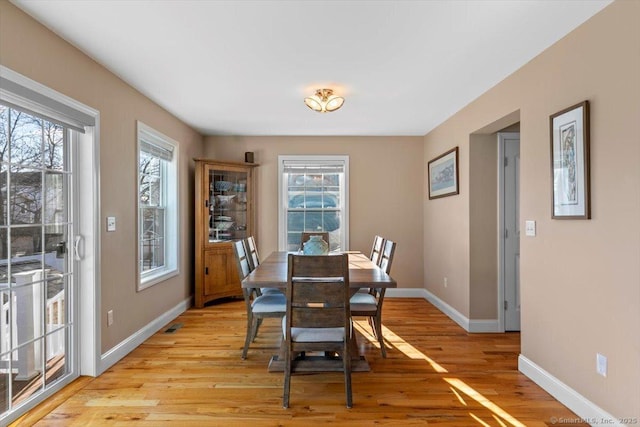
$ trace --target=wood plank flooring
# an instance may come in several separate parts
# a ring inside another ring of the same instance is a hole
[[[424,299],[389,299],[385,301],[383,316],[388,357],[382,358],[365,319],[356,319],[360,351],[365,354],[371,366],[371,372],[353,373],[353,409],[344,406],[344,386],[342,373],[303,374],[292,377],[290,409],[282,409],[283,374],[266,372],[269,359],[276,351],[279,341],[279,323],[274,319],[265,320],[246,360],[241,360],[246,320],[243,301],[232,300],[185,312],[167,326],[179,322],[184,324],[174,333],[164,333],[164,328],[98,378],[83,377],[15,422],[11,426],[207,426],[264,426],[355,425],[408,426],[419,425],[456,426],[553,426],[556,419],[569,426],[588,425],[570,421],[578,417],[523,375],[517,371],[517,359],[520,349],[519,333],[495,334],[468,334]]]

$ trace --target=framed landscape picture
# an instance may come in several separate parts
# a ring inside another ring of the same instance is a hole
[[[561,111],[550,116],[551,150],[552,213],[552,219],[590,219],[590,177],[589,144],[589,104],[587,100]]]
[[[433,199],[448,196],[454,195],[459,193],[458,178],[458,146],[427,162],[428,164],[428,175],[429,199]]]

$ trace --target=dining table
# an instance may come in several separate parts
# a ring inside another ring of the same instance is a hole
[[[396,281],[361,252],[355,251],[345,251],[340,253],[347,253],[349,266],[349,283],[352,294],[363,288],[393,288],[397,287]],[[265,258],[242,282],[242,288],[252,289],[257,288],[280,288],[285,293],[288,279],[288,254],[293,252],[281,251],[275,251]],[[370,371],[370,367],[364,355],[360,355],[355,330],[351,335],[352,372]],[[342,364],[332,363],[331,358],[321,357],[308,357],[308,371],[325,370],[342,370]],[[269,372],[282,372],[284,368],[284,342],[282,342],[278,354],[271,358],[268,368]],[[305,371],[304,363],[297,365]]]

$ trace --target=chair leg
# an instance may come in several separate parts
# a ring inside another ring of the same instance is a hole
[[[380,346],[383,359],[384,358],[386,358],[386,350],[384,340],[382,333],[381,324],[381,319],[377,316],[374,322],[375,326],[375,333],[378,339]]]
[[[289,348],[287,347],[285,354],[284,380],[283,395],[283,408],[289,408],[290,381],[291,379],[291,363],[292,365],[291,357],[291,353]],[[287,345],[288,347],[288,343],[284,343]]]
[[[352,408],[352,396],[351,373],[351,357],[346,349],[345,350],[342,355],[344,372],[345,382],[346,404],[346,408]]]
[[[242,359],[246,359],[249,345],[251,341],[251,333],[253,320],[253,316],[251,312],[247,312],[247,318],[246,335],[245,342],[242,354]]]
[[[252,315],[248,318],[247,331],[247,335],[245,341],[245,345],[243,351],[242,359],[246,359],[248,350],[250,344],[253,340],[257,332],[258,323],[259,319]]]
[[[369,316],[368,319],[368,323],[371,328],[374,335],[374,337],[376,333],[374,320],[373,317]]]
[[[258,330],[262,323],[263,319],[261,318],[257,318],[257,321],[255,325],[255,328],[252,333],[251,342],[255,341],[256,335],[257,337]]]

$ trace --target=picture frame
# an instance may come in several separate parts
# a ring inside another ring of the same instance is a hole
[[[556,113],[550,116],[552,215],[552,219],[591,219],[590,200],[590,140],[589,101],[583,101]]]
[[[436,157],[428,162],[428,193],[429,199],[434,199],[459,194],[458,150],[457,146],[452,149]]]

